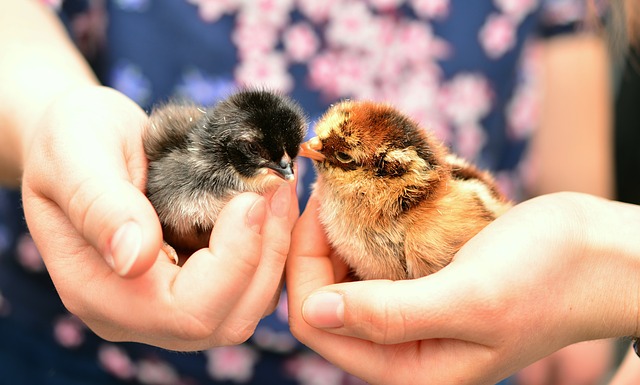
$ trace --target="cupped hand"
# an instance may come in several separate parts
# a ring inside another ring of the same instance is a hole
[[[250,336],[259,320],[274,309],[279,294],[292,226],[298,215],[294,184],[284,184],[267,197],[246,193],[234,198],[222,211],[211,236],[209,248],[195,252],[182,267],[177,266],[161,251],[162,239],[161,227],[155,211],[143,193],[146,170],[146,161],[141,141],[141,132],[148,116],[135,103],[116,91],[100,87],[89,87],[69,93],[54,103],[43,118],[26,158],[23,182],[23,199],[27,223],[62,300],[67,308],[103,338],[116,341],[136,341],[176,350],[196,350],[215,346],[241,343]]]
[[[297,338],[335,364],[373,384],[492,384],[558,349],[578,341],[638,333],[638,282],[640,247],[634,240],[640,239],[640,211],[637,207],[572,193],[562,193],[537,198],[517,206],[488,226],[462,248],[451,264],[435,274],[415,280],[345,282],[347,269],[333,256],[317,217],[318,202],[312,199],[295,227],[286,271],[291,330]]]

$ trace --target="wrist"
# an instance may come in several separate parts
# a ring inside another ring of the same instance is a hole
[[[640,206],[617,202],[580,194],[570,194],[576,197],[577,208],[580,212],[579,233],[581,246],[576,250],[579,254],[576,263],[585,265],[580,269],[585,271],[583,286],[585,286],[583,293],[592,293],[582,298],[591,309],[587,319],[583,320],[590,325],[586,334],[587,339],[611,337],[640,336],[638,320],[640,319]],[[591,286],[590,291],[585,288]]]
[[[42,115],[49,105],[61,95],[74,88],[89,85],[97,85],[98,81],[81,55],[75,48],[62,25],[54,14],[37,2],[26,1],[9,1],[0,3],[0,49],[3,58],[0,63],[0,135],[3,139],[0,143],[0,182],[18,187],[20,181],[25,157]]]

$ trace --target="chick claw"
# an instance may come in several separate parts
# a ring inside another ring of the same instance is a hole
[[[163,241],[163,245],[161,249],[164,251],[169,258],[173,259],[174,262],[177,266],[179,263],[179,258],[177,253],[174,248],[167,243]]]

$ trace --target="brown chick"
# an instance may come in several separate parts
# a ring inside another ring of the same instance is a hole
[[[317,136],[304,143],[299,154],[313,159],[319,178],[313,189],[320,199],[320,218],[332,246],[360,279],[389,279],[393,280],[417,278],[433,273],[447,265],[462,245],[512,205],[499,193],[491,176],[449,153],[447,149],[416,123],[388,105],[371,102],[345,101],[330,108],[315,126]]]

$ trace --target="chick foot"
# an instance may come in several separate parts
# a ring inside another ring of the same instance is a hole
[[[163,245],[161,249],[165,252],[168,257],[173,260],[176,265],[180,264],[179,263],[179,257],[177,253],[174,248],[167,243],[163,241]]]

